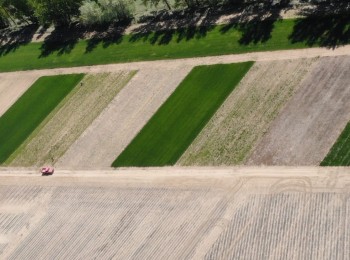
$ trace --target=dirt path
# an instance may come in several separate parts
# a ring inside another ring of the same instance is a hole
[[[301,82],[311,69],[317,58],[311,59],[302,59],[282,61],[257,62],[246,75],[209,122],[183,155],[177,164],[182,165],[203,165],[201,166],[232,165],[243,164],[246,158],[267,130],[284,105],[297,90]]]
[[[7,109],[11,107],[24,92],[36,81],[38,77],[35,73],[31,74],[24,74],[26,75],[6,74],[0,74],[0,117],[5,113]]]
[[[176,69],[144,69],[138,72],[134,78],[129,83],[115,98],[103,112],[83,134],[70,148],[64,156],[58,161],[57,165],[67,167],[109,167],[115,159],[126,147],[161,105],[171,94],[186,75],[187,75],[191,68],[184,66]]]
[[[249,165],[318,165],[324,158],[350,119],[350,56],[345,57],[325,58],[320,59],[314,69],[305,80],[299,90],[293,97],[278,117],[273,123],[269,131],[264,137],[248,161]]]
[[[169,60],[147,61],[141,62],[123,63],[104,65],[87,66],[81,67],[62,68],[12,72],[0,73],[0,76],[7,75],[7,76],[15,75],[19,78],[28,74],[38,76],[63,74],[82,73],[98,73],[131,70],[140,70],[153,68],[154,69],[160,69],[164,68],[168,69],[177,68],[184,66],[191,66],[206,65],[222,63],[232,63],[248,61],[263,61],[282,60],[306,58],[334,56],[350,55],[350,44],[336,49],[320,48],[312,48],[292,50],[261,52],[257,52],[242,54],[238,54],[193,58]]]
[[[25,259],[29,256],[35,259],[236,259],[348,259],[350,244],[350,221],[348,211],[350,204],[350,168],[290,168],[286,167],[260,168],[190,168],[132,169],[112,171],[59,171],[51,177],[44,177],[26,174],[26,171],[0,171],[0,259]]]
[[[59,105],[25,142],[16,151],[8,160],[10,166],[40,166],[46,164],[54,164],[68,149],[74,142],[94,120],[108,105],[133,76],[135,72],[120,72],[116,73],[90,74],[85,76],[83,80],[74,89]]]

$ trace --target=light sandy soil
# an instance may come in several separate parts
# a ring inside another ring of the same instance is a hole
[[[0,170],[0,259],[212,259],[347,259],[350,254],[350,222],[348,209],[350,205],[350,168],[290,168],[284,167],[262,168],[189,168],[133,169],[110,171],[59,171],[51,177],[41,177],[29,170],[20,171]]]
[[[325,157],[350,119],[350,56],[345,57],[325,58],[320,59],[314,69],[305,80],[297,93],[293,97],[278,117],[273,123],[270,129],[249,159],[247,164],[256,165],[318,165]]]
[[[171,94],[192,68],[184,66],[176,69],[147,69],[141,70],[115,98],[103,112],[71,147],[57,163],[58,166],[71,167],[105,167],[110,166],[116,158],[126,147],[152,116],[154,113]]]
[[[38,166],[46,164],[54,164],[68,149],[74,142],[94,120],[108,105],[133,76],[136,72],[121,72],[117,73],[88,74],[84,78],[47,118],[16,151],[6,162],[5,165],[16,166]]]
[[[275,118],[283,106],[295,92],[298,88],[301,82],[311,69],[317,58],[311,59],[303,59],[280,61],[259,62],[254,65],[231,94],[183,155],[177,164],[182,165],[233,165],[242,164],[260,139],[268,129],[271,123]]]
[[[34,74],[28,74],[19,76],[15,74],[0,74],[0,117],[7,111],[28,88],[37,80],[38,76]]]

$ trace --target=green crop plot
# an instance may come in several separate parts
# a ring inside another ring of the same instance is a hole
[[[169,98],[159,109],[141,131],[115,161],[112,165],[113,167],[134,166],[162,166],[175,164],[180,157],[198,134],[251,67],[253,62],[224,65],[200,66],[194,68]]]
[[[58,43],[54,42],[49,44],[37,43],[30,43],[8,51],[5,45],[0,52],[0,71],[7,71],[26,70],[42,68],[68,67],[136,61],[198,57],[217,55],[245,53],[247,52],[305,48],[313,46],[320,46],[318,42],[311,44],[303,39],[294,40],[290,37],[298,20],[291,20],[276,21],[267,36],[262,36],[253,32],[250,33],[246,32],[234,25],[225,25],[215,26],[208,28],[187,28],[183,31],[179,30],[171,30],[141,34],[131,34],[122,36],[116,41],[101,41],[96,43],[91,40],[78,41],[71,44],[67,43]]]
[[[3,164],[6,160],[36,128],[46,117],[63,99],[77,84],[83,77],[84,74],[76,74],[72,75],[60,75],[56,76],[42,77],[35,82],[18,100],[0,119],[0,164]]]
[[[333,146],[328,154],[325,159],[321,162],[321,166],[350,166],[350,121],[336,142]]]

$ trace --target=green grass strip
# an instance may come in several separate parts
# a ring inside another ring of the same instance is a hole
[[[39,78],[9,109],[0,119],[0,164],[4,163],[9,156],[15,151],[47,116],[77,84],[83,77],[84,74],[76,74],[72,75],[68,75],[48,76]]]
[[[79,66],[138,61],[198,57],[218,55],[246,53],[248,52],[295,49],[323,45],[317,41],[310,43],[306,38],[292,40],[293,30],[299,20],[289,20],[281,20],[269,25],[267,29],[262,26],[256,30],[262,30],[257,32],[251,28],[252,32],[245,32],[238,25],[226,26],[222,25],[213,27],[207,30],[204,28],[187,28],[185,33],[180,30],[172,30],[141,35],[134,34],[122,36],[119,40],[103,41],[98,42],[89,41],[67,42],[63,44],[55,43],[45,45],[42,43],[30,43],[24,46],[16,47],[12,50],[0,49],[0,72],[10,71]],[[264,30],[272,30],[271,33],[264,34]],[[263,24],[269,22],[260,22]]]
[[[159,109],[141,131],[113,163],[112,167],[141,166],[163,166],[175,164],[188,147],[228,96],[240,81],[253,64],[253,62],[246,62],[235,64],[223,65],[201,66],[195,67],[163,105]]]
[[[321,162],[320,166],[350,166],[350,121],[336,142],[333,146],[328,154],[325,159]]]

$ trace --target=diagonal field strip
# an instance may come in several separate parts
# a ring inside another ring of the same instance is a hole
[[[253,64],[252,62],[225,65],[199,66],[193,69],[176,90],[155,114],[141,131],[123,152],[112,164],[113,167],[134,166],[158,166],[173,165],[187,148],[227,97],[240,81]]]
[[[350,56],[321,58],[308,76],[302,83],[301,87],[288,103],[280,114],[273,123],[268,132],[262,139],[247,162],[251,165],[318,165],[324,159],[331,148],[350,119],[350,90],[349,86],[350,78]]]
[[[72,75],[61,75],[57,76],[43,77],[37,80],[32,87],[27,90],[7,112],[0,117],[0,164],[5,162],[37,127],[77,84],[82,78],[84,74],[74,74]]]
[[[14,104],[19,97],[21,97],[24,92],[37,80],[39,76],[34,74],[28,74],[20,76],[16,74],[0,74],[0,117]]]
[[[57,110],[53,111],[50,119],[41,126],[39,131],[37,131],[20,147],[8,166],[27,166],[42,165],[48,163],[52,164],[56,162],[93,121],[128,82],[136,72],[120,72],[118,73],[88,74],[84,78],[81,83],[61,102],[63,104]]]
[[[184,65],[170,68],[154,68],[150,67],[139,71],[106,108],[59,160],[56,165],[62,168],[91,168],[110,167],[115,158],[120,154],[147,122],[161,105],[171,94],[192,68]]]
[[[321,162],[320,166],[350,166],[350,122],[349,122],[338,139],[329,152],[325,159]]]
[[[267,130],[270,124],[278,114],[281,108],[294,93],[302,80],[309,71],[317,59],[302,59],[279,61],[257,62],[245,76],[236,88],[226,100],[213,117],[182,156],[177,164],[186,166],[195,165],[207,166],[210,165],[231,165],[242,164],[253,148],[256,143],[263,135]]]

